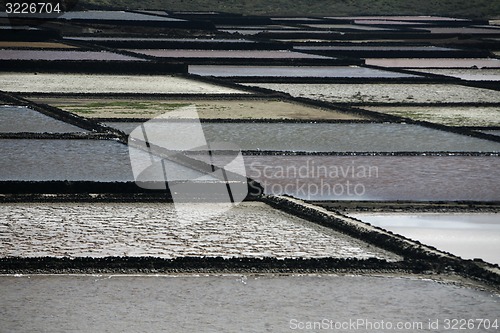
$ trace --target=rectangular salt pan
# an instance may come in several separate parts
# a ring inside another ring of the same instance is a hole
[[[500,59],[480,58],[466,58],[462,59],[458,58],[441,58],[437,59],[425,58],[404,58],[384,59],[366,58],[366,64],[369,65],[398,68],[500,68]]]
[[[9,106],[5,105],[0,107],[0,133],[16,133],[21,132],[44,133],[44,132],[51,133],[85,132],[88,132],[83,129],[48,116],[23,106]]]
[[[189,73],[205,76],[228,77],[307,77],[352,78],[403,78],[418,77],[417,75],[398,73],[373,69],[354,66],[262,66],[224,66],[202,65],[189,65]]]
[[[244,150],[259,150],[345,152],[388,152],[409,151],[413,152],[450,151],[484,151],[496,152],[500,151],[500,143],[485,140],[414,125],[396,124],[345,124],[323,123],[233,123],[203,123],[202,127],[206,138],[210,143],[221,142],[226,142],[234,144]],[[183,133],[190,130],[189,122],[158,120],[149,125],[162,132]],[[110,122],[106,124],[128,133],[142,124],[135,122]]]
[[[0,171],[0,180],[37,181],[83,181],[106,182],[117,182],[134,181],[128,147],[123,144],[109,140],[60,140],[0,139],[0,146]],[[173,180],[190,178],[194,179],[205,175],[194,170],[179,165],[172,162],[166,161],[171,172],[168,177]],[[150,161],[148,154],[136,151],[136,160],[142,156],[142,163]]]
[[[241,257],[312,258],[323,257],[346,258],[375,258],[397,260],[398,256],[367,245],[363,242],[294,216],[276,210],[264,204],[250,202],[243,203],[217,216],[206,220],[199,217],[216,209],[218,204],[190,203],[191,214],[179,220],[173,203],[65,203],[32,205],[16,204],[0,204],[0,257],[17,256],[25,257],[44,256],[66,257],[147,256],[167,258],[186,257]]]
[[[134,93],[157,94],[244,94],[247,92],[183,78],[164,75],[116,75],[64,74],[40,73],[36,74],[28,73],[7,73],[0,73],[0,85],[4,91],[19,92],[66,93]]]
[[[371,224],[435,247],[443,251],[450,252],[465,259],[479,258],[494,264],[500,264],[500,219],[497,214],[463,213],[446,213],[393,214],[389,213],[385,214],[351,213],[349,215]]]
[[[468,69],[465,68],[461,69],[418,69],[418,72],[449,76],[459,78],[463,80],[472,81],[500,81],[500,69]]]
[[[4,50],[0,50],[0,60],[50,60],[48,61],[62,60],[83,61],[87,60],[102,61],[145,61],[144,59],[103,51],[99,52],[91,51],[63,51],[41,50]]]
[[[266,59],[332,59],[331,57],[321,56],[289,51],[276,51],[246,50],[184,50],[186,49],[178,50],[173,50],[161,49],[157,50],[149,49],[139,50],[131,49],[126,51],[157,57],[174,58],[233,58]]]
[[[245,156],[248,177],[255,179],[264,187],[266,193],[275,195],[286,194],[308,200],[393,201],[403,200],[422,201],[500,201],[500,193],[498,182],[500,175],[500,158],[496,156],[479,157],[463,156]]]
[[[455,85],[439,84],[322,84],[300,84],[292,83],[288,84],[272,83],[244,83],[244,85],[255,86],[288,93],[295,97],[302,97],[336,103],[362,104],[379,103],[389,104],[398,103],[425,103],[429,104],[444,103],[500,103],[500,94],[492,90]]]
[[[387,114],[399,116],[420,121],[424,121],[451,126],[500,126],[500,107],[490,106],[492,107],[456,106],[452,107],[444,106],[386,106],[378,107],[362,106],[363,109],[370,110]]]
[[[498,293],[447,281],[437,275],[435,280],[417,275],[403,276],[395,272],[387,276],[372,276],[351,272],[346,274],[198,274],[55,274],[51,275],[33,274],[6,275],[0,276],[2,288],[2,305],[0,313],[0,319],[6,332],[55,332],[80,331],[86,327],[98,328],[100,332],[120,332],[124,333],[165,331],[166,323],[178,333],[207,332],[265,332],[284,333],[294,331],[289,328],[305,324],[304,320],[323,319],[327,324],[348,323],[362,311],[369,316],[361,322],[370,325],[394,325],[405,322],[416,329],[407,331],[422,331],[432,317],[442,323],[452,314],[456,318],[498,318]],[[311,330],[296,330],[304,332],[314,332]],[[375,318],[383,318],[383,322]]]

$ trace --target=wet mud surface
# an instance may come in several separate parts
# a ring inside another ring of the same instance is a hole
[[[234,99],[208,100],[198,99],[138,99],[134,100],[126,99],[109,98],[93,99],[89,98],[49,97],[28,97],[29,99],[38,103],[48,104],[79,115],[90,118],[151,118],[188,105],[195,105],[200,119],[282,119],[313,120],[351,120],[369,119],[368,116],[310,107],[305,105],[272,99],[268,100]]]
[[[79,203],[1,204],[2,216],[0,227],[0,257],[100,257],[117,256],[174,258],[181,257],[225,257],[322,258],[354,258],[361,259],[374,258],[394,261],[400,258],[388,252],[371,247],[360,241],[273,209],[263,203],[247,202],[221,215],[207,220],[202,217],[213,209],[214,204],[192,204],[192,212],[187,216],[178,216],[172,203]]]
[[[349,215],[371,224],[432,246],[444,251],[449,252],[466,259],[480,258],[487,262],[500,265],[500,213],[462,213],[409,213],[405,214],[397,213],[350,213]]]

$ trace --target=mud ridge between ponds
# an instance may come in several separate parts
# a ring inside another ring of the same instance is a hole
[[[324,208],[312,205],[298,199],[284,196],[263,196],[262,201],[272,207],[321,225],[330,228],[397,254],[403,256],[405,261],[413,262],[418,266],[423,264],[433,266],[436,273],[453,272],[464,277],[481,281],[495,286],[500,286],[500,266],[486,263],[481,260],[466,260],[423,244],[374,226],[366,224],[359,220],[337,213],[331,212]]]
[[[73,60],[0,60],[0,70],[8,72],[36,72],[59,73],[81,73],[124,74],[153,74],[157,75],[164,74],[187,73],[188,66],[182,62],[174,60],[168,61],[158,59],[155,61],[136,61],[132,60],[128,61],[110,60],[96,61],[98,60],[83,60],[79,61]]]
[[[60,258],[52,257],[7,257],[0,259],[0,274],[15,274],[54,273],[58,274],[79,273],[191,273],[210,272],[214,273],[235,272],[286,273],[310,273],[346,271],[352,272],[361,271],[367,271],[385,272],[400,271],[416,273],[422,273],[436,270],[435,265],[421,261],[411,262],[407,261],[391,262],[381,259],[371,258],[367,259],[345,258],[291,258],[279,259],[271,257],[257,258],[243,257],[239,258],[235,257],[228,258],[218,257],[183,257],[171,259],[152,257],[77,257],[73,258],[65,257]]]
[[[334,212],[368,212],[373,213],[380,212],[403,213],[472,213],[500,213],[500,202],[457,201],[448,202],[444,201],[422,202],[414,201],[309,201],[310,204],[323,207]]]

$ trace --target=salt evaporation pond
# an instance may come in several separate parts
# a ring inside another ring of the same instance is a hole
[[[219,203],[190,203],[190,215],[177,216],[174,203],[63,203],[27,205],[22,203],[0,205],[1,216],[0,221],[0,257],[18,256],[23,257],[53,256],[60,257],[152,256],[165,258],[190,257],[240,257],[317,258],[322,257],[400,260],[398,256],[327,228],[277,210],[259,202],[244,202],[220,215],[207,219],[199,217],[216,209]]]
[[[245,156],[247,175],[260,183],[268,194],[287,194],[307,200],[372,200],[393,201],[402,200],[425,201],[500,201],[500,191],[498,181],[500,174],[500,159],[496,156],[479,157],[465,156]],[[224,156],[216,157],[224,162]]]
[[[394,115],[420,121],[426,121],[451,126],[500,126],[500,107],[495,107],[455,106],[451,107],[447,106],[385,106],[381,107],[371,106],[362,106],[363,109],[379,112],[386,114]]]
[[[67,12],[60,16],[61,19],[70,20],[78,20],[82,21],[88,20],[92,21],[96,20],[109,21],[125,21],[140,22],[140,23],[149,21],[168,22],[181,22],[186,20],[165,17],[165,16],[150,15],[132,12],[130,11],[94,11],[71,11]]]
[[[229,77],[314,77],[347,78],[415,78],[419,75],[405,74],[354,66],[227,66],[205,65],[189,65],[189,73],[204,76]]]
[[[351,24],[307,24],[308,27],[318,29],[325,29],[339,31],[349,31],[353,30],[372,31],[386,31],[395,30],[393,29],[384,28],[378,27],[362,26]]]
[[[0,51],[0,60],[47,60],[51,61],[60,60],[79,60],[84,61],[84,60],[107,61],[146,61],[146,60],[134,57],[119,54],[105,51],[95,52],[97,51],[64,51],[42,50],[12,50],[4,49]]]
[[[49,132],[56,133],[79,132],[86,132],[86,130],[50,117],[24,106],[12,106],[4,105],[0,107],[0,133],[34,132],[37,133]]]
[[[464,80],[473,81],[500,81],[500,69],[425,69],[425,70],[419,68],[418,72],[449,76],[459,78]]]
[[[326,19],[341,20],[374,20],[389,21],[394,20],[399,21],[432,22],[434,23],[441,22],[449,24],[451,22],[471,22],[467,19],[455,18],[451,17],[431,16],[390,16],[331,16],[325,17]]]
[[[368,223],[435,247],[443,251],[449,252],[465,259],[480,258],[488,262],[500,265],[500,214],[460,213],[427,213],[411,214],[389,213],[384,214],[358,213],[349,213],[349,215]]]
[[[329,152],[386,152],[409,151],[415,152],[438,151],[472,151],[495,152],[500,151],[500,143],[485,140],[428,128],[416,125],[383,123],[359,123],[347,124],[325,123],[264,123],[233,122],[229,123],[203,123],[202,127],[208,142],[226,142],[234,144],[244,150],[316,151]],[[190,122],[166,121],[157,120],[149,125],[161,131],[182,133],[191,130],[191,126],[187,126]],[[104,124],[123,131],[128,134],[142,124],[138,122],[108,122]]]
[[[41,42],[19,41],[0,41],[0,48],[38,48],[42,49],[46,48],[55,49],[76,49],[77,47],[61,43],[53,42]]]
[[[432,104],[445,102],[464,103],[500,103],[500,94],[496,91],[486,89],[447,84],[387,84],[383,83],[373,84],[306,84],[288,83],[284,84],[278,83],[243,83],[243,85],[254,86],[288,93],[295,97],[303,97],[336,103],[347,103],[351,104],[370,103],[383,103],[387,104],[396,103],[425,103]]]
[[[108,98],[104,99],[95,98],[41,97],[34,97],[28,96],[27,98],[38,103],[48,104],[79,115],[92,118],[152,118],[173,111],[179,112],[180,108],[192,105],[196,107],[197,114],[200,119],[278,119],[323,120],[354,120],[371,119],[363,115],[328,109],[316,108],[302,104],[279,100],[269,99],[252,99],[251,95],[248,99],[202,99],[198,96],[193,99],[172,99],[168,98],[158,99],[137,99],[133,101],[129,99]],[[193,118],[190,114],[186,113],[184,118]],[[184,115],[180,112],[179,119]]]
[[[45,181],[56,180],[110,182],[134,181],[130,162],[129,149],[126,145],[110,140],[42,140],[20,139],[0,139],[0,153],[2,157],[0,161],[0,180]],[[167,161],[172,179],[190,177],[195,178],[204,176],[203,174]],[[145,154],[143,160],[149,162],[149,155]]]
[[[9,332],[32,332],[37,331],[60,332],[86,332],[90,331],[109,332],[136,332],[140,331],[159,332],[169,331],[174,327],[176,332],[287,332],[299,330],[299,325],[326,320],[339,324],[360,320],[367,324],[357,326],[355,330],[338,330],[348,332],[371,332],[383,322],[396,326],[398,322],[407,323],[408,331],[443,332],[445,320],[453,318],[481,318],[493,321],[498,318],[499,296],[494,293],[426,279],[359,276],[315,275],[273,276],[240,275],[204,276],[184,275],[175,276],[167,275],[22,275],[18,276],[0,276],[0,319],[3,329]],[[438,329],[429,328],[429,320],[434,323],[438,319]]]
[[[367,65],[397,68],[472,68],[470,67],[479,68],[500,68],[500,60],[492,58],[462,58],[464,59],[456,58],[393,58],[387,59],[373,58],[365,59]]]
[[[314,55],[286,50],[203,50],[175,49],[128,49],[127,51],[150,56],[172,58],[223,58],[262,59],[333,59],[330,57],[322,56],[318,55]]]
[[[120,75],[76,74],[32,73],[21,73],[5,72],[0,74],[0,85],[4,91],[29,93],[33,92],[50,93],[120,93],[171,94],[247,94],[247,92],[174,76],[162,75]]]
[[[256,41],[249,40],[245,39],[236,39],[214,38],[157,38],[153,37],[151,38],[146,36],[144,37],[92,37],[74,36],[73,36],[63,38],[69,40],[92,41],[96,42],[109,41],[141,42],[171,42],[188,43],[192,42],[201,43],[233,43],[240,44],[238,43],[249,44],[256,43]]]
[[[462,35],[500,35],[500,30],[493,27],[487,28],[463,27],[431,27],[427,28],[415,28],[417,29],[431,32],[433,34],[446,34],[457,35],[455,34]]]
[[[321,45],[319,46],[310,45],[306,46],[294,46],[294,49],[301,51],[307,50],[308,51],[316,50],[321,51],[383,51],[419,51],[432,52],[455,51],[459,51],[459,49],[442,47],[432,46],[408,46],[396,45],[398,46],[376,45],[363,46],[353,45]],[[363,29],[367,27],[359,27]]]

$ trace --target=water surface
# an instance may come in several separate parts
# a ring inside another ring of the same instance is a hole
[[[42,133],[46,132],[51,133],[86,132],[88,132],[83,129],[48,116],[24,106],[12,106],[4,105],[0,107],[0,133],[8,133],[27,132]]]
[[[33,275],[29,276],[0,276],[0,319],[3,329],[8,332],[87,332],[91,331],[102,332],[222,332],[290,332],[299,331],[295,325],[300,323],[319,321],[349,322],[349,320],[365,319],[371,323],[390,322],[395,325],[399,322],[421,323],[423,332],[444,332],[444,320],[448,318],[487,318],[493,320],[498,319],[499,297],[491,293],[428,280],[358,276],[250,276],[130,276],[124,275],[66,276]],[[374,330],[360,325],[352,330],[338,330],[345,332],[373,332]],[[438,329],[428,329],[429,319],[441,321]],[[417,323],[414,329],[393,332],[417,331],[419,327]]]
[[[189,65],[189,73],[205,76],[230,77],[286,77],[320,77],[343,78],[398,78],[419,77],[416,75],[404,74],[354,66],[225,66],[203,65]]]
[[[426,244],[467,259],[480,258],[491,263],[500,264],[500,214],[458,213],[445,213],[391,214],[352,213],[348,214],[364,221]]]
[[[191,50],[183,49],[179,50],[173,49],[145,49],[141,50],[137,49],[130,49],[126,51],[158,57],[179,58],[238,58],[261,59],[333,59],[330,57],[322,56],[284,50],[275,51],[275,50],[264,51],[260,50]]]
[[[134,181],[129,154],[129,150],[127,146],[112,140],[59,140],[1,139],[0,144],[0,171],[0,180],[46,181],[57,180],[109,182],[118,181]],[[195,171],[167,161],[171,179],[186,179],[186,177],[197,178],[205,175]],[[150,160],[148,155],[136,151],[138,157],[143,156],[141,160],[145,163]]]
[[[500,189],[497,184],[500,177],[500,159],[496,157],[438,156],[245,156],[245,163],[247,167],[247,174],[261,183],[269,194],[287,194],[304,199],[325,200],[393,200],[438,201],[449,200],[500,201]]]
[[[445,151],[500,151],[500,143],[465,136],[415,125],[382,123],[364,124],[357,123],[351,124],[319,123],[257,123],[234,122],[230,123],[203,123],[202,127],[206,138],[210,142],[227,142],[235,144],[244,150],[318,151],[329,152],[388,152],[407,151],[416,152]],[[158,120],[150,124],[159,131],[174,131],[179,133],[191,130],[188,122],[182,122],[162,121]],[[129,133],[142,123],[136,122],[109,122],[105,124]]]
[[[64,51],[42,50],[12,50],[4,49],[0,51],[0,60],[47,60],[51,61],[60,60],[81,60],[110,61],[145,61],[144,59],[103,51],[98,52],[92,51]]]

